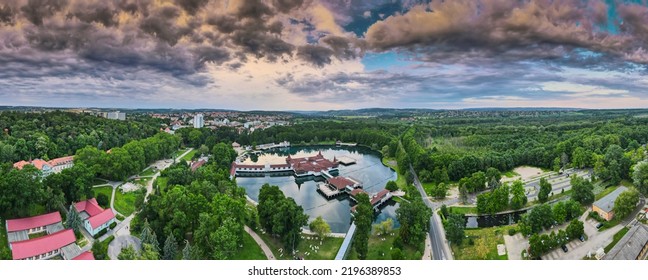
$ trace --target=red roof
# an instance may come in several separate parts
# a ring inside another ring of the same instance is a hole
[[[328,179],[327,182],[335,187],[340,190],[346,188],[346,186],[352,186],[356,183],[344,177],[334,177]]]
[[[29,162],[22,160],[21,161],[14,163],[13,167],[18,169],[22,169],[25,165],[31,164]]]
[[[74,156],[68,156],[66,157],[56,158],[49,161],[49,164],[53,166],[56,166],[66,164],[72,162],[74,158]]]
[[[197,162],[194,162],[191,166],[191,168],[190,168],[192,172],[195,172],[199,167],[203,166],[206,162],[205,160],[201,160]]]
[[[53,212],[46,214],[27,218],[7,220],[7,231],[12,232],[26,230],[43,226],[54,224],[63,221],[59,212]]]
[[[115,216],[112,210],[113,209],[105,209],[100,213],[96,215],[90,217],[88,220],[92,228],[95,229],[111,220],[111,219],[115,218]]]
[[[87,251],[80,254],[80,255],[72,259],[73,260],[95,260],[93,253],[91,251]]]
[[[291,166],[288,164],[274,164],[269,166],[272,168],[287,168]]]
[[[357,195],[361,193],[366,193],[365,191],[359,188],[358,189],[354,189],[350,194],[355,197]]]
[[[91,199],[84,201],[79,202],[75,204],[75,208],[76,208],[78,212],[86,211],[90,217],[100,214],[103,210],[98,204],[95,198],[91,198]]]
[[[16,260],[23,259],[40,255],[58,249],[75,242],[76,240],[74,233],[72,229],[68,229],[49,235],[47,235],[33,239],[11,243],[12,253],[13,259]]]
[[[36,167],[37,169],[42,170],[44,165],[49,165],[49,163],[41,159],[36,159],[29,162],[23,160],[23,161],[16,162],[13,166],[18,169],[22,169],[25,165],[32,165]]]
[[[385,189],[383,190],[382,190],[374,196],[373,196],[371,200],[371,204],[373,205],[382,199],[389,191]]]

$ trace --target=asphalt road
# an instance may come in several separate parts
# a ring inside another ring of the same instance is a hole
[[[433,213],[430,219],[430,226],[428,234],[429,234],[431,242],[432,254],[432,260],[443,260],[452,259],[451,255],[447,254],[445,246],[447,246],[444,240],[442,231],[441,230],[442,226],[440,220],[440,218],[436,212],[436,206],[428,199],[426,194],[416,174],[410,165],[410,170],[414,175],[414,184],[420,193],[423,201],[432,211]]]

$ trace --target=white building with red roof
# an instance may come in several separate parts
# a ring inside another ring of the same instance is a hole
[[[77,202],[79,203],[74,204],[75,208],[79,214],[84,224],[84,228],[93,236],[97,234],[102,230],[108,228],[115,220],[115,215],[111,209],[104,209],[99,206],[95,198],[92,198],[85,201]]]
[[[32,239],[21,241],[11,243],[12,257],[15,260],[37,260],[48,259],[58,255],[62,255],[63,248],[69,245],[75,245],[76,238],[72,229],[67,229],[56,233]]]
[[[82,253],[76,257],[72,258],[72,260],[95,260],[93,253],[91,251],[87,251]]]
[[[34,234],[46,231],[50,234],[63,230],[62,219],[59,211],[32,217],[7,220],[6,223],[7,234],[9,243],[21,241],[29,239],[29,234]]]
[[[57,158],[47,161],[40,159],[36,159],[28,161],[21,161],[14,163],[13,167],[17,169],[21,169],[27,165],[32,165],[42,172],[43,176],[45,177],[53,173],[58,173],[65,169],[72,167],[73,165],[74,156],[69,156],[65,157]]]

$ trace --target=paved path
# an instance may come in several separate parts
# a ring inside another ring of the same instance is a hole
[[[270,248],[267,245],[254,231],[246,225],[244,227],[246,231],[250,234],[255,241],[261,248],[266,256],[268,260],[276,260],[276,259]]]
[[[422,259],[423,260],[432,260],[432,259],[431,241],[429,235],[426,235],[425,246],[424,253]]]
[[[124,235],[122,236],[118,236],[109,244],[108,249],[108,254],[111,260],[117,260],[119,254],[123,248],[127,248],[128,246],[132,246],[139,252],[141,246],[141,242],[139,238],[129,235]]]

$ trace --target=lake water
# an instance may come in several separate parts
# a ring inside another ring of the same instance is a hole
[[[247,177],[236,177],[237,185],[245,188],[249,197],[257,201],[260,189],[263,184],[277,185],[287,197],[292,197],[298,205],[301,205],[310,217],[310,221],[321,215],[329,224],[333,233],[346,233],[350,225],[351,220],[350,209],[354,204],[346,195],[342,195],[329,201],[317,191],[317,183],[313,180],[297,179],[291,175],[284,174],[283,176]],[[295,147],[271,150],[261,155],[249,158],[243,163],[248,164],[285,163],[285,157],[289,155],[293,157],[304,157],[316,155],[320,150],[326,159],[332,160],[336,157],[346,156],[356,160],[356,164],[347,166],[339,165],[339,175],[356,179],[362,182],[365,191],[371,194],[379,192],[389,180],[397,180],[397,174],[390,168],[383,165],[380,158],[380,154],[367,148],[359,147],[310,146],[308,147]],[[394,226],[398,227],[396,216],[397,203],[392,202],[383,207],[374,222],[380,222],[389,218],[394,219]],[[322,182],[322,178],[315,178]]]

